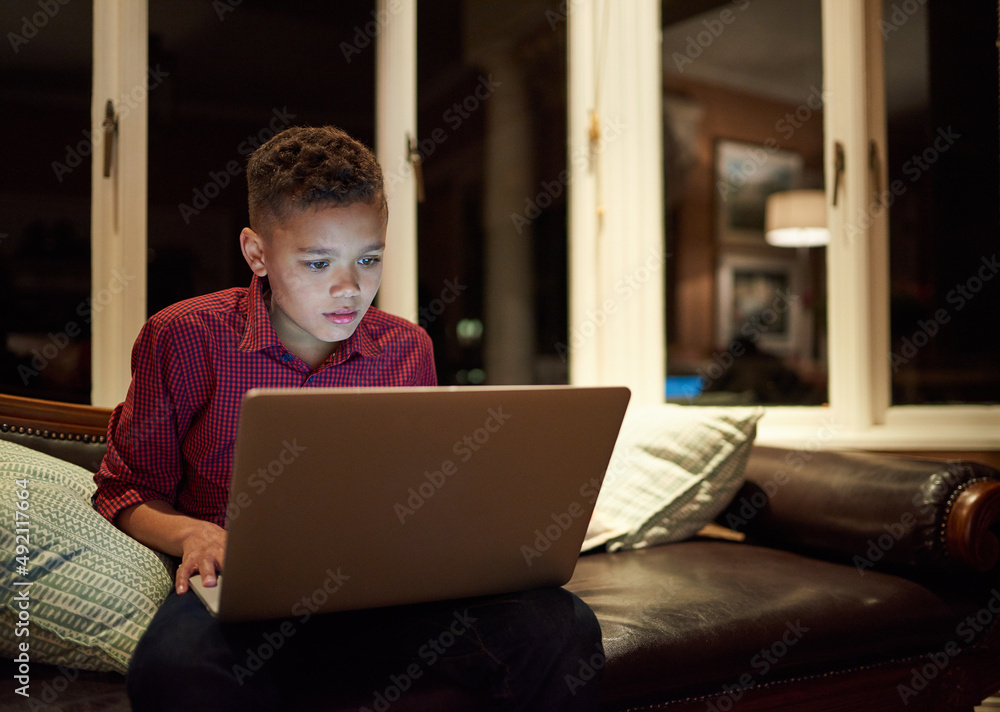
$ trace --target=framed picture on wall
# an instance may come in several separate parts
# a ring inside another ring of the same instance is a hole
[[[737,340],[744,340],[760,351],[782,356],[800,356],[805,354],[809,336],[802,303],[801,272],[793,254],[788,257],[747,254],[732,251],[721,255],[717,278],[717,343],[730,345]]]
[[[716,233],[718,241],[725,245],[765,245],[764,233],[766,200],[771,193],[802,187],[803,171],[803,159],[798,153],[777,148],[772,142],[762,145],[724,139],[719,139],[715,145],[715,171]]]

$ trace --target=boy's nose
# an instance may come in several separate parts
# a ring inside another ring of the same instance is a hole
[[[330,287],[330,293],[332,297],[340,298],[357,296],[360,292],[360,286],[357,278],[353,271],[349,269],[344,269],[336,271]]]

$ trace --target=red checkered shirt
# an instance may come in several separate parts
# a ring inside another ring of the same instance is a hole
[[[255,387],[435,386],[436,382],[432,344],[423,328],[371,307],[352,336],[344,341],[333,355],[314,370],[284,347],[271,325],[263,295],[264,282],[255,276],[249,288],[235,288],[179,302],[152,316],[142,329],[132,351],[132,380],[125,401],[114,409],[108,427],[108,451],[96,476],[97,490],[92,500],[97,511],[113,522],[122,509],[149,500],[165,500],[184,514],[224,526],[239,406],[244,392]]]

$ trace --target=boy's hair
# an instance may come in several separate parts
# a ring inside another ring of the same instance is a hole
[[[300,211],[314,205],[345,206],[355,203],[365,203],[377,207],[385,220],[388,213],[382,170],[370,149],[340,129],[332,126],[318,127],[291,127],[279,133],[256,149],[249,157],[247,167],[250,227],[257,232],[267,231],[273,222],[282,220],[293,210]]]

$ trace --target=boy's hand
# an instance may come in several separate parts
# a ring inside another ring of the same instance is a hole
[[[178,594],[182,594],[188,590],[190,577],[200,572],[203,585],[211,587],[217,584],[217,571],[222,571],[226,541],[226,530],[210,522],[201,522],[204,526],[199,528],[184,540],[182,544],[183,549],[182,560],[176,572],[175,585]]]
[[[175,589],[179,595],[188,591],[190,577],[199,572],[206,586],[215,586],[217,581],[216,572],[222,570],[226,543],[226,530],[216,524],[181,514],[165,501],[153,500],[126,508],[119,513],[115,523],[120,529],[145,545],[181,559],[175,578]]]

